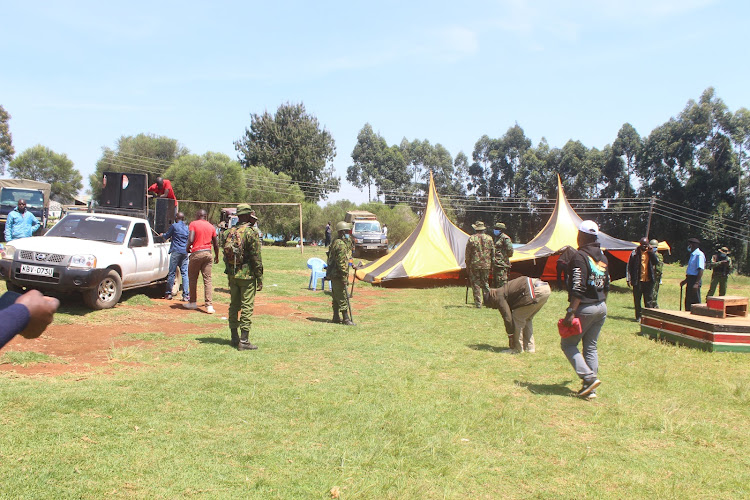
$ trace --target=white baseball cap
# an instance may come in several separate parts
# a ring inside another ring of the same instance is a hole
[[[588,220],[583,220],[579,227],[579,231],[585,233],[594,235],[598,235],[599,230],[598,226],[594,221]]]

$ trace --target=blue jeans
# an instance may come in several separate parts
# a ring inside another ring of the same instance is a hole
[[[168,277],[166,293],[171,295],[174,286],[176,275],[176,271],[179,265],[183,286],[183,299],[189,300],[188,260],[188,255],[183,253],[173,252],[170,256]]]
[[[581,305],[574,315],[580,319],[582,330],[581,334],[561,339],[561,348],[579,377],[588,383],[596,379],[598,372],[598,362],[597,341],[607,314],[607,307],[605,302]],[[583,341],[583,355],[578,349],[578,344]]]

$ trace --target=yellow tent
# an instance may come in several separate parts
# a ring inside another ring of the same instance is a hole
[[[514,254],[511,258],[511,273],[541,278],[548,281],[556,280],[556,266],[558,258],[568,246],[577,248],[578,227],[582,221],[581,217],[576,214],[567,200],[558,175],[558,195],[554,211],[544,228],[527,244],[515,249]],[[625,277],[627,262],[631,253],[639,244],[632,242],[618,239],[599,231],[598,240],[609,262],[609,270],[612,281]],[[659,251],[670,249],[665,241],[659,244]]]
[[[416,228],[396,250],[356,270],[356,277],[361,280],[386,286],[415,286],[427,281],[453,279],[457,279],[461,271],[465,266],[464,256],[466,244],[469,236],[450,221],[444,212],[437,195],[432,174],[430,174],[430,182],[426,209]]]

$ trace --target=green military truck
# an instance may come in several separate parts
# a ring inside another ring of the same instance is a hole
[[[383,232],[380,222],[377,220],[377,216],[367,211],[350,211],[346,213],[345,221],[352,224],[353,257],[361,257],[370,254],[379,257],[388,253],[388,242],[387,237]]]

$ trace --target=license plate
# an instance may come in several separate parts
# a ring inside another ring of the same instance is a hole
[[[379,247],[376,245],[368,245],[364,248],[369,249],[376,249]]]
[[[29,274],[39,276],[44,276],[53,277],[53,268],[48,267],[36,266],[21,264],[21,273],[25,274]]]

